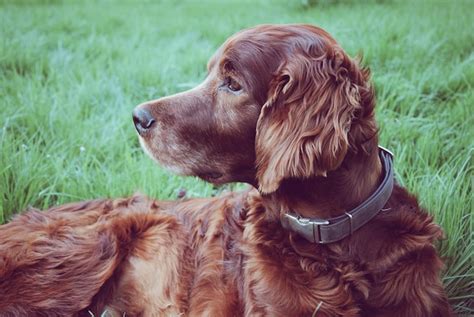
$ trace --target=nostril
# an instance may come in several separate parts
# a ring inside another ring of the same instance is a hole
[[[155,122],[156,121],[152,118],[150,118],[145,125],[141,125],[144,126],[145,130],[146,129],[152,128],[151,127]]]
[[[137,130],[140,134],[150,129],[156,121],[151,115],[149,112],[143,109],[135,109],[133,112],[133,121],[135,126]]]

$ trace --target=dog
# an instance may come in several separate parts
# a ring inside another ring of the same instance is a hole
[[[376,316],[381,317],[452,316],[439,276],[443,264],[433,244],[444,236],[442,230],[418,204],[417,199],[393,180],[392,153],[378,146],[378,130],[374,116],[375,99],[369,71],[358,60],[350,58],[330,35],[320,28],[308,25],[261,25],[237,33],[229,38],[210,59],[205,80],[194,89],[141,104],[133,111],[133,119],[142,147],[153,159],[177,174],[197,176],[211,183],[245,182],[251,185],[247,191],[226,193],[219,197],[170,201],[157,201],[139,195],[122,199],[105,199],[62,205],[42,212],[33,209],[19,215],[0,228],[0,316],[145,316]]]

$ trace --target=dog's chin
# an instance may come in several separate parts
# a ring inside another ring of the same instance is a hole
[[[229,182],[228,178],[222,173],[217,171],[209,170],[204,171],[199,169],[198,170],[194,170],[174,164],[172,164],[153,154],[152,150],[148,146],[145,140],[140,137],[139,140],[142,148],[147,155],[154,161],[159,165],[163,167],[174,174],[182,176],[192,176],[197,177],[207,182],[211,183],[215,185],[221,185]]]
[[[160,166],[173,173],[174,174],[184,176],[188,176],[193,175],[191,170],[188,171],[178,165],[170,164],[157,156],[153,154],[152,150],[148,147],[146,141],[141,137],[139,137],[139,141],[141,146],[143,150],[147,155],[149,157]]]

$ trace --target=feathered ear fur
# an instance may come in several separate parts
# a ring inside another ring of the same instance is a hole
[[[324,52],[314,47],[295,49],[285,64],[281,66],[271,85],[268,99],[262,109],[257,125],[256,145],[257,177],[260,192],[269,193],[277,190],[282,180],[286,178],[307,178],[317,176],[326,176],[327,172],[337,169],[345,157],[350,143],[348,135],[354,117],[361,109],[361,89],[363,94],[367,93],[366,81],[369,71],[361,70],[338,46],[334,45]]]

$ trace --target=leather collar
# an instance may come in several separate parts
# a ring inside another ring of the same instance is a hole
[[[390,197],[393,189],[394,183],[393,167],[392,166],[393,154],[385,148],[379,146],[379,154],[383,167],[384,177],[381,183],[375,191],[362,204],[340,216],[328,219],[308,218],[302,217],[291,212],[285,213],[282,217],[281,221],[284,228],[294,231],[312,243],[327,244],[342,240],[364,225],[376,216],[382,209]]]

